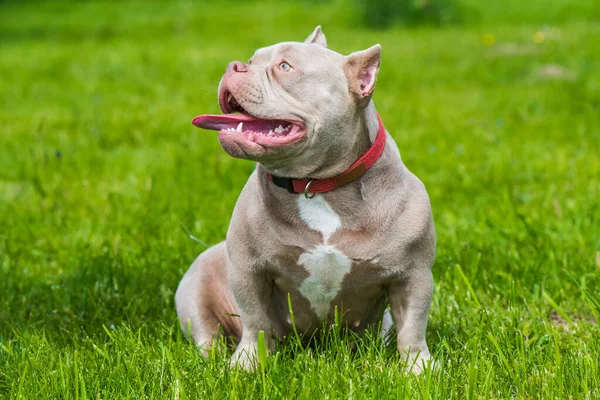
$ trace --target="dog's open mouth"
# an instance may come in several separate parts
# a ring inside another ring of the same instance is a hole
[[[225,114],[221,115],[208,114],[195,117],[191,123],[200,128],[219,131],[219,136],[231,135],[242,136],[247,140],[261,145],[272,146],[278,146],[290,144],[299,140],[304,136],[305,128],[303,124],[298,121],[279,119],[264,119],[253,116],[243,108],[229,92],[225,91],[220,97],[219,101],[221,108]]]

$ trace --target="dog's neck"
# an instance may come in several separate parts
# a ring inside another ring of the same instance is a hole
[[[385,182],[391,175],[400,174],[392,178],[396,182],[400,182],[403,176],[402,169],[396,167],[402,164],[397,147],[393,141],[388,141],[381,155],[364,175],[340,188],[329,191],[325,194],[327,199],[336,203],[340,200],[343,204],[358,204],[365,199],[366,192],[370,201],[380,201],[382,188],[386,187]],[[257,174],[262,201],[267,204],[270,210],[286,210],[301,197],[306,196],[302,193],[290,193],[288,188],[284,188],[274,183],[269,175],[270,171],[266,171],[259,163],[257,170]],[[356,146],[357,157],[349,159],[340,164],[342,171],[368,151],[375,141],[379,131],[379,120],[374,107],[370,107],[366,112],[371,112],[374,120],[369,116],[356,125],[364,127],[359,133],[363,135],[362,147]],[[383,131],[384,136],[388,133]],[[328,175],[331,177],[336,175]]]
[[[345,122],[344,135],[354,138],[345,148],[338,147],[334,149],[329,149],[325,152],[315,155],[305,162],[292,168],[286,166],[284,175],[279,169],[270,169],[263,167],[264,170],[276,176],[299,179],[307,178],[314,179],[325,179],[337,176],[343,172],[358,159],[365,154],[373,144],[379,130],[379,126],[377,114],[372,100],[363,111],[350,120]]]

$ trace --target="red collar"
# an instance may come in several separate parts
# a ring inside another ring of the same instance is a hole
[[[386,132],[379,115],[377,115],[379,126],[378,132],[374,142],[367,152],[357,160],[347,169],[339,175],[331,178],[323,179],[303,179],[281,178],[268,173],[268,179],[278,186],[286,189],[291,193],[304,193],[306,197],[311,197],[308,193],[314,194],[327,192],[345,185],[355,180],[364,174],[375,162],[380,156],[384,149],[386,141]]]

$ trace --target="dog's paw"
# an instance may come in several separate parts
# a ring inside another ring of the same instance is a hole
[[[430,359],[422,359],[418,358],[415,360],[410,360],[406,367],[406,372],[416,375],[420,375],[424,370],[429,369],[434,369],[437,365],[435,361]]]
[[[232,356],[230,362],[230,368],[239,368],[243,369],[247,371],[254,371],[257,367],[258,363],[257,350],[257,345],[255,344],[249,343],[245,345],[240,344]]]
[[[438,364],[437,364],[435,360],[431,359],[430,355],[428,354],[423,355],[419,354],[415,354],[405,360],[406,365],[405,369],[407,373],[410,373],[416,375],[420,375],[424,370],[428,369],[432,370],[436,368]]]

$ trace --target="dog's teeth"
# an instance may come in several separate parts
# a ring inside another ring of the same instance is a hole
[[[285,127],[284,130],[286,131],[290,130],[291,126],[292,125],[289,125]]]
[[[228,93],[227,97],[227,101],[230,102],[231,102],[231,101],[233,97],[231,93]]]
[[[269,136],[273,136],[274,134],[273,130],[270,130],[267,135]]]
[[[274,129],[275,133],[282,133],[284,130],[284,128],[280,125],[276,128]]]
[[[242,132],[243,124],[243,122],[240,122],[236,129],[237,132]]]

